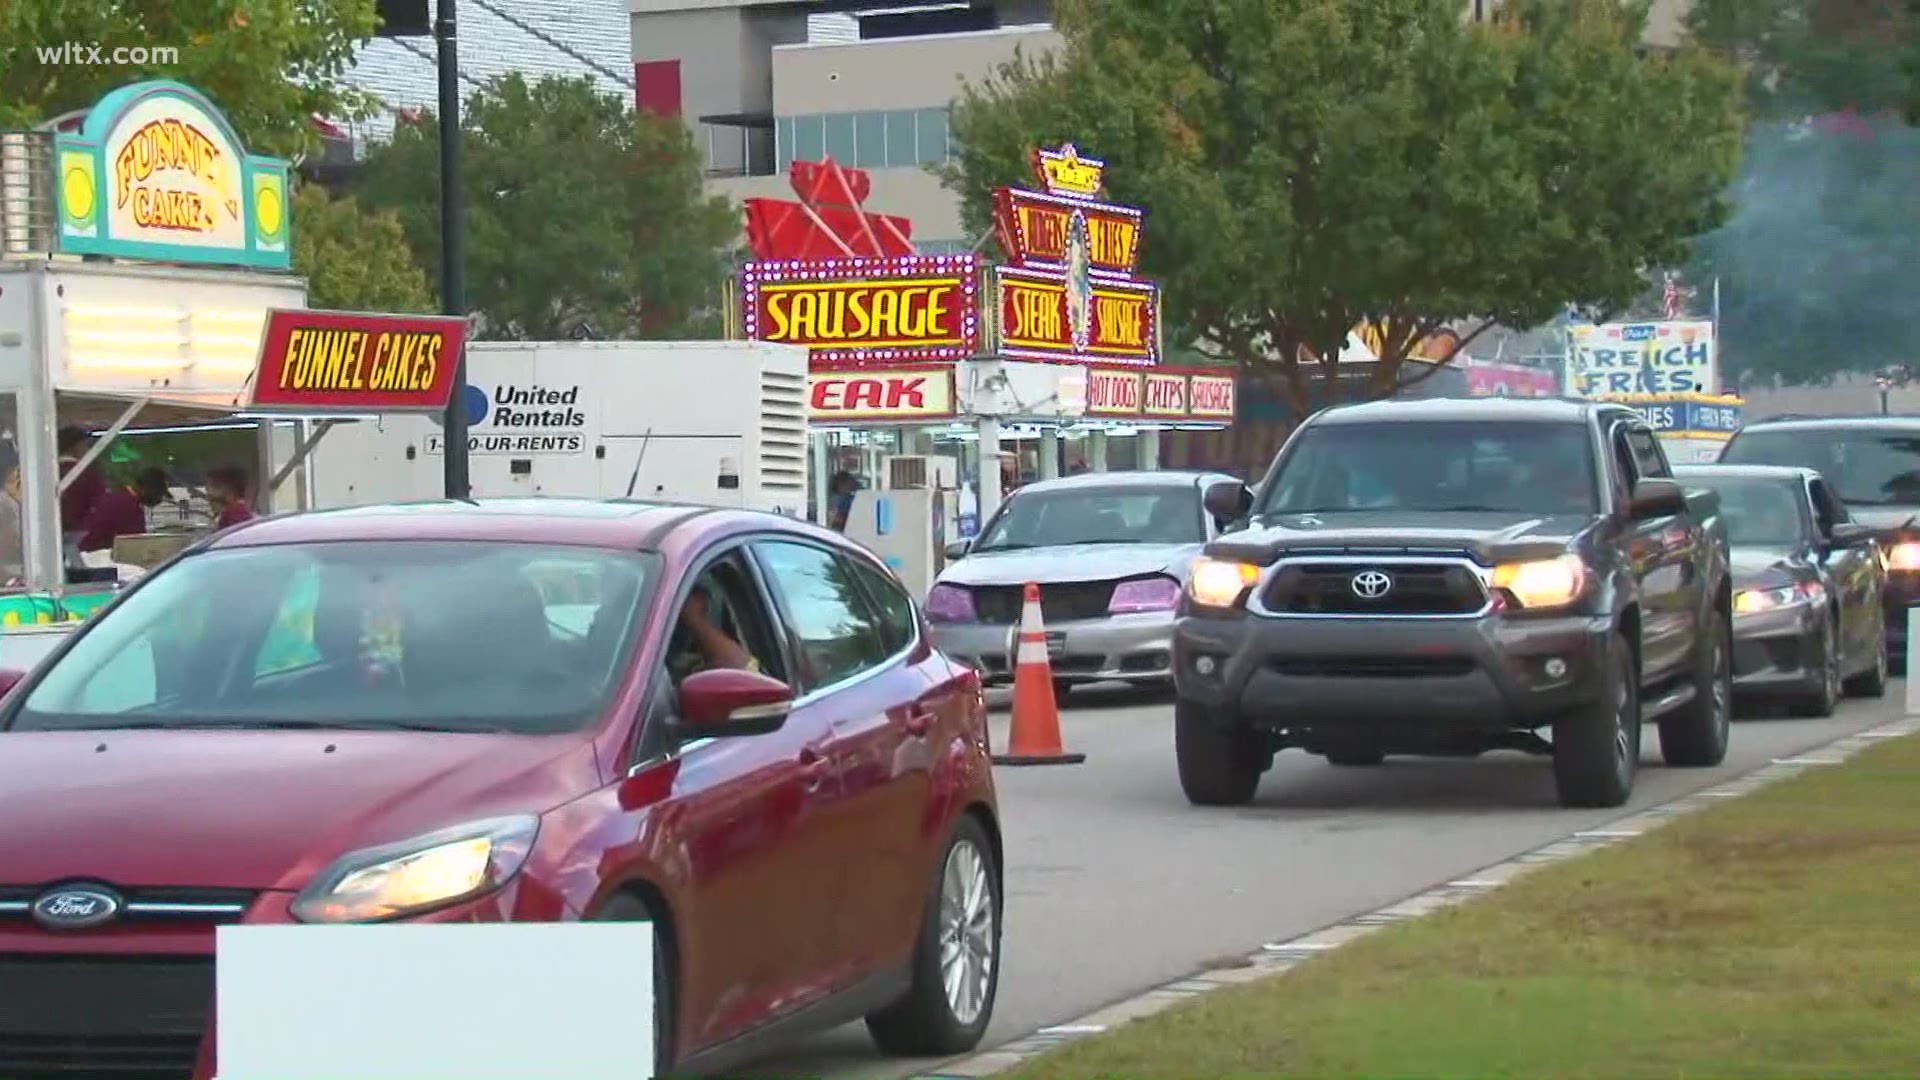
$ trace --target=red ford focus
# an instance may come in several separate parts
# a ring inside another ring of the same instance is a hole
[[[649,920],[656,926],[657,1070],[696,1073],[730,1067],[795,1033],[863,1017],[883,1051],[917,1055],[957,1054],[977,1044],[991,1015],[999,967],[1002,851],[977,677],[931,648],[915,603],[878,561],[830,532],[771,515],[637,504],[536,500],[366,508],[264,520],[217,536],[147,578],[80,629],[0,704],[0,1077],[212,1077],[213,928],[220,923]]]

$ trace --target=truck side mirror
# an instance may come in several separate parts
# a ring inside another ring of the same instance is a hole
[[[1218,482],[1207,488],[1203,494],[1203,505],[1208,514],[1218,523],[1223,525],[1246,516],[1253,506],[1252,492],[1243,484],[1236,482]]]
[[[1842,549],[1862,546],[1874,540],[1878,531],[1863,524],[1848,522],[1833,525],[1826,538],[1828,545],[1835,549]]]
[[[965,557],[971,546],[971,541],[967,539],[953,541],[947,544],[944,550],[946,558],[951,561],[956,561]]]
[[[1676,480],[1662,478],[1646,478],[1640,480],[1634,485],[1627,509],[1630,516],[1637,521],[1684,514],[1688,509],[1684,489]]]

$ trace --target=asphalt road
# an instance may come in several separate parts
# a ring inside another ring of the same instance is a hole
[[[1174,771],[1170,702],[1090,689],[1077,696],[1062,716],[1068,747],[1089,755],[1083,765],[997,770],[1008,857],[1004,962],[994,1023],[981,1050],[1010,1041],[1273,941],[1297,936],[1621,816],[1630,810],[1569,811],[1556,806],[1549,762],[1505,751],[1473,760],[1392,759],[1376,769],[1340,769],[1295,750],[1279,754],[1252,807],[1224,810],[1194,809],[1181,796]],[[1724,766],[1709,770],[1671,770],[1660,763],[1657,734],[1649,724],[1632,809],[1657,804],[1898,716],[1906,690],[1897,680],[1882,701],[1848,703],[1830,720],[1740,719]],[[881,1059],[860,1025],[850,1025],[741,1070],[755,1077],[895,1078],[923,1071],[934,1062]],[[997,716],[994,746],[1004,746],[1006,715]]]

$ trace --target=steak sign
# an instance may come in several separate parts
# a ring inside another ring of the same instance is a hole
[[[809,375],[808,420],[818,423],[944,419],[956,415],[955,379],[952,367],[874,369],[858,371],[816,371]]]

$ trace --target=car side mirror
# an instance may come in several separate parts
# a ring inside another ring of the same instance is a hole
[[[718,738],[763,735],[779,730],[791,710],[795,695],[792,688],[783,682],[760,673],[743,669],[709,669],[687,676],[678,688],[678,718],[682,736],[690,738]]]
[[[973,541],[966,539],[952,541],[947,544],[944,550],[946,558],[951,561],[956,561],[966,557],[971,547]]]
[[[1677,481],[1665,478],[1644,478],[1635,483],[1628,505],[1628,513],[1636,521],[1684,514],[1688,508],[1684,490]]]
[[[17,685],[26,678],[27,672],[13,669],[0,669],[0,698],[3,698]]]
[[[1224,481],[1209,486],[1203,494],[1203,506],[1209,515],[1222,526],[1246,516],[1253,506],[1253,494],[1245,485],[1238,482]]]
[[[1878,535],[1878,531],[1866,525],[1852,522],[1844,522],[1834,525],[1830,530],[1826,539],[1829,546],[1836,549],[1858,547],[1874,541]]]

